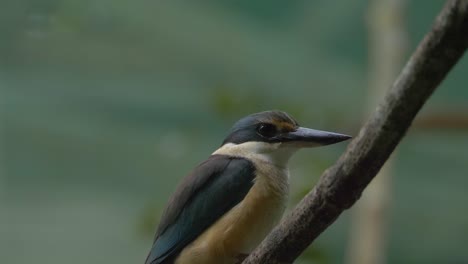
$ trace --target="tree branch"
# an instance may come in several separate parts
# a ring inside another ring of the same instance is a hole
[[[462,56],[468,45],[468,0],[452,0],[447,2],[435,22],[431,30],[425,37],[405,66],[400,75],[386,95],[384,101],[378,106],[373,115],[362,128],[357,136],[349,145],[345,152],[334,165],[325,171],[316,185],[284,220],[280,225],[276,227],[253,253],[243,262],[244,264],[263,263],[273,264],[280,263],[292,263],[310,243],[322,233],[329,225],[333,223],[344,210],[350,208],[359,198],[363,190],[375,176],[402,138],[418,112],[429,97],[450,70]]]

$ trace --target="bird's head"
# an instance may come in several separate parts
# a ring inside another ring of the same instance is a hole
[[[260,155],[278,165],[285,165],[293,153],[300,148],[322,146],[336,143],[352,138],[347,135],[324,131],[307,128],[299,126],[296,120],[286,113],[281,111],[266,111],[253,114],[243,118],[236,122],[223,142],[222,147],[215,152],[218,154],[226,154],[243,156],[254,155]]]

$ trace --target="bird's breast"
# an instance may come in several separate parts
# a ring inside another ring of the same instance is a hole
[[[256,176],[254,184],[244,199],[224,215],[193,242],[181,252],[181,253],[175,264],[195,263],[204,263],[208,264],[213,263],[234,263],[237,255],[250,253],[266,236],[279,221],[285,209],[288,195],[288,173],[286,169],[278,168],[266,162],[254,162],[256,169]]]

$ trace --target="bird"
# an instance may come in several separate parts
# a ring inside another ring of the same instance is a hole
[[[151,249],[144,264],[239,264],[268,234],[279,221],[285,211],[289,190],[289,179],[288,162],[292,155],[299,149],[333,144],[352,138],[347,135],[301,127],[295,119],[285,112],[277,110],[272,110],[251,114],[237,121],[231,129],[219,148],[200,164],[181,181],[169,200],[159,222]]]

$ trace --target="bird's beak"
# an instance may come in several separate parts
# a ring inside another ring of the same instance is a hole
[[[288,145],[292,145],[298,147],[314,147],[328,145],[337,143],[351,138],[351,136],[346,135],[337,133],[318,130],[307,128],[302,127],[298,127],[295,131],[288,132],[282,136],[284,138],[284,142],[288,144]]]

